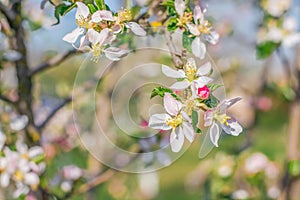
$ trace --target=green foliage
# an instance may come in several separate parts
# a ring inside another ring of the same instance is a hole
[[[163,2],[162,1],[161,5],[169,7],[175,8],[174,1],[175,0],[167,0]]]
[[[207,100],[203,100],[203,103],[210,108],[214,108],[217,107],[220,101],[213,95],[211,94],[209,98]]]
[[[300,161],[298,160],[292,160],[294,161],[290,161],[288,164],[288,171],[290,175],[295,176],[300,176]]]
[[[191,46],[193,41],[195,37],[190,37],[192,36],[188,33],[190,32],[184,32],[183,34],[182,41],[183,47],[190,52],[192,52]]]
[[[88,6],[90,13],[92,13],[92,14],[97,11],[97,9],[94,4],[90,4],[86,5]]]
[[[177,18],[175,17],[173,17],[169,19],[167,23],[167,29],[169,32],[173,32],[178,28],[177,23]]]
[[[259,44],[257,44],[256,49],[256,55],[257,59],[264,59],[270,56],[280,45],[280,43],[276,43],[271,41],[267,41]]]
[[[192,117],[191,115],[192,119],[192,125],[194,129],[195,133],[197,133],[201,134],[202,132],[198,127],[198,120],[199,122],[198,117],[198,112],[194,111],[192,111]]]
[[[219,88],[225,86],[222,84],[207,84],[207,85],[211,92],[213,92]]]
[[[94,1],[96,6],[97,6],[98,10],[105,10],[106,8],[106,4],[105,6],[104,0],[96,0]]]
[[[64,3],[63,3],[59,4],[59,5],[55,7],[55,11],[54,15],[57,20],[57,22],[53,25],[56,25],[60,23],[60,17],[65,15],[73,9],[76,5],[75,3],[73,4],[68,5]]]
[[[155,88],[154,88],[151,93],[151,100],[154,97],[160,95],[158,96],[164,97],[165,93],[169,93],[177,100],[181,100],[178,97],[171,89],[167,88],[165,88],[160,86]]]

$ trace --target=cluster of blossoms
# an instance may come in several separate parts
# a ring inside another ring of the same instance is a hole
[[[206,20],[204,15],[207,10],[202,10],[200,6],[195,6],[193,13],[187,5],[184,0],[175,0],[174,5],[175,9],[175,13],[170,13],[171,18],[168,21],[168,28],[170,31],[179,29],[185,35],[187,35],[188,40],[192,40],[191,45],[191,50],[194,55],[202,60],[205,56],[206,50],[206,45],[202,41],[203,39],[211,44],[215,45],[219,40],[219,35],[213,28],[208,20]],[[174,14],[175,16],[171,15]]]
[[[6,188],[11,185],[11,186],[15,187],[13,198],[18,198],[19,196],[28,194],[30,191],[34,191],[38,189],[40,181],[39,176],[44,172],[45,168],[44,156],[44,152],[42,148],[38,146],[28,148],[26,144],[19,138],[15,145],[15,148],[11,148],[5,145],[6,137],[1,131],[0,136],[1,149],[0,166],[0,183],[1,187]]]
[[[236,156],[232,155],[228,155],[222,152],[218,152],[215,157],[206,160],[200,163],[196,169],[189,173],[186,179],[186,184],[192,191],[199,192],[199,189],[204,185],[206,181],[210,181],[212,194],[216,195],[210,198],[212,199],[219,199],[224,196],[229,198],[238,200],[245,199],[245,200],[252,199],[263,199],[262,196],[266,199],[278,199],[281,194],[280,185],[280,180],[281,176],[280,172],[279,163],[269,160],[267,156],[260,152],[248,153],[250,152],[244,152]]]
[[[122,57],[128,54],[128,51],[126,50],[111,46],[112,42],[116,40],[118,34],[123,32],[129,29],[135,34],[139,36],[145,36],[146,32],[142,29],[140,25],[135,22],[130,21],[132,20],[131,12],[125,9],[121,11],[119,11],[115,14],[108,10],[103,10],[91,11],[85,4],[80,2],[76,2],[77,7],[77,11],[75,16],[78,27],[70,33],[64,36],[63,40],[72,44],[77,49],[81,51],[91,51],[93,54],[93,61],[97,62],[100,56],[103,54],[109,59],[114,60],[118,60]],[[78,47],[74,45],[80,36],[80,43]]]
[[[180,152],[184,142],[184,136],[189,142],[193,142],[196,133],[200,133],[199,124],[203,124],[205,127],[209,127],[209,133],[211,141],[215,146],[218,146],[218,141],[221,135],[222,129],[228,134],[237,136],[242,132],[242,128],[234,118],[226,114],[226,110],[241,99],[240,97],[227,100],[221,102],[213,95],[213,91],[217,89],[220,85],[212,83],[213,79],[209,77],[212,73],[211,63],[208,62],[198,68],[197,68],[195,60],[193,58],[189,58],[184,65],[182,70],[174,70],[167,66],[163,65],[162,68],[162,72],[167,76],[178,80],[169,88],[164,88],[160,87],[153,90],[152,97],[157,95],[164,96],[164,107],[167,113],[165,114],[155,114],[150,117],[149,123],[149,127],[159,130],[171,130],[170,141],[171,148],[173,152]],[[204,119],[202,122],[199,117],[200,111],[204,111]]]
[[[286,12],[290,7],[292,2],[289,0],[261,0],[261,7],[264,12],[264,20],[258,31],[258,43],[260,44],[271,43],[277,46],[281,44],[286,47],[291,47],[291,46],[300,42],[300,35],[297,31],[297,20],[291,16],[287,16]]]

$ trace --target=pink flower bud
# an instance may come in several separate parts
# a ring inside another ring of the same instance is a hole
[[[210,91],[208,87],[205,85],[206,86],[197,89],[197,93],[200,98],[204,100],[208,99],[210,95]]]

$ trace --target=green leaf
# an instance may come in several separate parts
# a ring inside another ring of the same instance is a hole
[[[191,115],[192,119],[192,125],[194,129],[194,130],[196,133],[200,133],[201,135],[202,131],[198,128],[198,120],[199,122],[198,117],[198,112],[193,110],[192,113],[192,117]]]
[[[164,97],[164,96],[166,92],[171,94],[176,100],[180,100],[179,98],[171,89],[167,88],[165,88],[160,86],[155,88],[154,88],[151,93],[151,97],[150,97],[151,99],[156,96],[159,96]]]
[[[163,2],[160,4],[163,6],[171,7],[175,8],[174,1],[175,0],[167,0]]]
[[[225,86],[222,84],[207,84],[207,85],[211,92],[215,91],[216,90],[220,87]]]
[[[211,94],[209,98],[207,100],[203,100],[203,103],[210,108],[214,108],[218,106],[219,102],[219,101],[216,97]]]
[[[104,0],[96,0],[94,1],[96,5],[98,8],[98,10],[104,10],[106,8],[106,4],[105,6]]]
[[[266,41],[268,42],[262,42],[264,43],[257,44],[256,49],[256,55],[257,59],[264,59],[270,56],[280,45],[280,43],[276,43],[271,41]]]
[[[56,25],[60,23],[60,17],[65,15],[73,9],[76,5],[75,3],[70,5],[67,5],[63,3],[55,7],[55,11],[54,15],[57,20],[58,21],[54,24],[52,25]]]
[[[30,26],[31,31],[34,31],[40,29],[42,27],[40,23],[32,21],[33,20],[28,20],[29,28]]]
[[[97,9],[94,4],[89,4],[87,5],[89,9],[91,14],[95,13],[97,10]]]
[[[194,39],[194,37],[191,37],[189,33],[188,32],[184,32],[183,34],[182,41],[183,46],[187,51],[192,52],[191,46]]]
[[[169,32],[173,32],[178,28],[177,23],[177,18],[173,17],[168,20],[167,29]]]
[[[299,176],[300,174],[300,161],[298,160],[292,160],[294,161],[290,161],[288,164],[288,171],[290,175],[295,176]]]

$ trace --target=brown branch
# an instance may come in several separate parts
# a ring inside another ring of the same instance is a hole
[[[65,99],[58,105],[57,106],[57,107],[52,110],[52,111],[43,122],[39,125],[37,127],[40,131],[41,133],[42,131],[53,117],[55,116],[58,111],[59,111],[66,105],[72,101],[72,99],[73,98],[69,97]]]
[[[176,53],[176,49],[172,41],[172,37],[170,33],[166,28],[165,30],[165,36],[167,43],[167,47],[168,45],[172,58],[173,62],[176,68],[182,68],[183,62],[180,57],[181,57],[181,55],[177,55]]]
[[[4,15],[11,27],[15,27],[15,22],[14,24],[15,16],[15,15],[13,11],[6,6],[0,1],[0,12]]]
[[[74,192],[74,195],[82,194],[88,192],[99,185],[109,180],[116,172],[115,170],[109,169],[104,172],[105,173],[100,174],[100,175],[89,182],[85,184],[82,185],[79,189]]]
[[[8,98],[1,94],[0,95],[0,100],[1,100],[9,104],[14,105],[15,105],[15,102],[14,102]]]
[[[66,60],[70,57],[80,52],[76,50],[70,50],[70,51],[60,54],[59,54],[55,56],[51,59],[40,65],[31,70],[28,75],[30,76],[34,76],[34,75],[43,71],[57,66]]]

